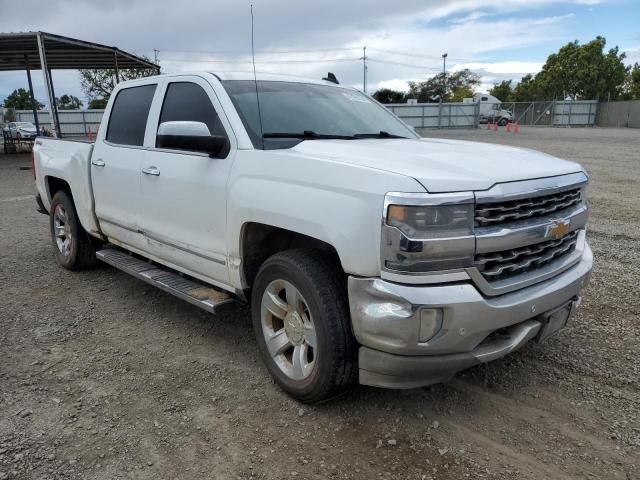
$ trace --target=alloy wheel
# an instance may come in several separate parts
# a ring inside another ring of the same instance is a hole
[[[261,308],[261,325],[267,348],[275,363],[285,375],[294,380],[303,380],[311,374],[317,359],[317,340],[314,322],[306,301],[298,289],[291,283],[284,280],[278,279],[270,282],[263,293]]]

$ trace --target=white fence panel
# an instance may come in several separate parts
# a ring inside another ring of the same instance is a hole
[[[416,128],[478,128],[480,107],[478,103],[426,103],[424,104],[389,104],[385,106],[407,124]],[[504,103],[503,108],[514,110],[515,118],[522,124],[564,126],[586,126],[595,124],[597,109],[597,101],[554,101],[556,102]],[[90,133],[96,133],[105,110],[60,110],[58,114],[63,136],[85,136]],[[17,121],[33,121],[33,113],[29,110],[16,110],[15,115]],[[38,118],[41,125],[51,131],[51,120],[48,112],[38,112]],[[543,113],[548,111],[549,115],[540,114],[540,108],[530,108],[538,104],[545,105]]]
[[[553,124],[559,126],[575,126],[594,125],[597,111],[597,101],[556,101],[554,104],[554,117]]]
[[[90,133],[96,133],[105,110],[59,110],[58,115],[62,136],[85,136]],[[33,113],[31,110],[15,110],[16,121],[23,121],[34,122]],[[51,131],[51,120],[49,112],[38,112],[38,120],[41,126]]]
[[[385,106],[406,123],[416,128],[475,128],[478,124],[479,105],[472,103],[427,103],[425,104],[389,104]]]

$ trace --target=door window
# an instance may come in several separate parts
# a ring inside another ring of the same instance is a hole
[[[170,121],[193,121],[205,123],[207,126],[211,135],[227,137],[225,131],[208,95],[200,85],[189,82],[175,82],[169,84],[164,100],[159,120],[159,124]]]
[[[148,115],[156,88],[155,84],[128,88],[119,91],[112,107],[106,136],[106,140],[112,143],[123,145],[139,146],[143,146]]]

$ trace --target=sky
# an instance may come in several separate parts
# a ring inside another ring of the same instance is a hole
[[[627,63],[640,62],[640,0],[405,0],[394,2],[375,0],[254,0],[256,70],[318,78],[334,71],[341,83],[363,89],[363,47],[366,45],[368,93],[382,87],[406,90],[408,81],[423,80],[443,70],[442,54],[447,52],[446,67],[447,71],[469,68],[481,76],[480,91],[486,91],[494,83],[506,79],[519,80],[523,75],[539,71],[548,55],[570,41],[588,42],[600,34],[607,39],[607,48],[617,45],[628,54]],[[56,0],[45,5],[36,0],[13,1],[11,9],[1,9],[0,32],[43,31],[119,47],[123,50],[152,58],[156,49],[164,73],[199,70],[216,71],[250,71],[251,33],[250,0]],[[53,71],[55,94],[74,94],[86,103],[76,71]],[[26,72],[0,72],[0,102],[16,88],[27,87]],[[41,72],[33,71],[36,98],[46,104]]]

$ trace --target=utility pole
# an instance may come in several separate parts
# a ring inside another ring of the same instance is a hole
[[[446,59],[448,55],[449,54],[445,53],[442,55],[443,61],[443,98],[445,94],[446,96]]]
[[[154,48],[153,50],[154,54],[154,62],[157,66],[158,62],[158,55],[160,51],[158,49]]]
[[[367,92],[367,73],[368,67],[366,61],[367,60],[366,53],[366,46],[364,46],[363,49],[363,57],[360,58],[363,60],[363,90],[366,95]]]

